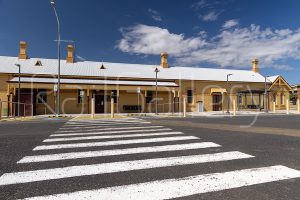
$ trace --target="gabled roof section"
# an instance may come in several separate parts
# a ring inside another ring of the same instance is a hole
[[[268,80],[272,83],[274,83],[280,75],[274,75],[276,76],[272,76],[268,77]]]
[[[289,91],[293,91],[292,87],[289,84],[281,75],[275,75],[277,76],[273,76],[268,78],[272,83],[271,87],[269,89],[270,91],[273,87],[277,86],[282,87],[282,86],[286,86],[287,87]]]
[[[159,70],[158,77],[159,80],[190,80],[213,81],[221,81],[225,82],[227,74],[233,74],[230,78],[230,82],[255,82],[264,83],[265,79],[262,75],[253,72],[249,70],[219,69],[206,68],[186,67],[177,66],[169,68],[164,68],[160,66],[153,65],[137,64],[114,63],[104,62],[103,63],[106,69],[101,70],[100,68],[103,62],[81,61],[73,63],[68,63],[64,60],[61,60],[61,76],[83,77],[110,78],[117,79],[121,78],[140,79],[148,79],[155,80],[155,69],[157,66]],[[18,73],[18,68],[14,65],[18,62],[21,66],[21,74],[48,75],[52,76],[57,74],[57,59],[39,59],[43,65],[36,67],[35,64],[38,58],[32,58],[24,60],[19,60],[18,57],[12,57],[0,56],[0,73]]]

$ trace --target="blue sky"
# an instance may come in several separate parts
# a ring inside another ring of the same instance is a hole
[[[87,60],[114,62],[156,64],[160,62],[159,54],[163,51],[169,52],[171,66],[216,67],[242,69],[251,69],[251,59],[255,57],[260,59],[262,75],[273,75],[280,74],[284,76],[290,84],[300,83],[300,0],[294,0],[245,0],[241,1],[235,0],[220,1],[200,0],[121,0],[91,0],[87,1],[71,0],[57,0],[57,9],[60,17],[62,33],[62,39],[76,41],[77,55]],[[21,39],[29,43],[29,57],[35,57],[56,58],[56,23],[54,14],[48,0],[0,0],[0,55],[13,56],[18,55],[18,43]],[[65,43],[62,49],[65,58]]]

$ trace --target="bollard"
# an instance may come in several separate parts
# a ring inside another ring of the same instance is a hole
[[[276,102],[273,102],[273,111],[275,114],[276,110]]]
[[[298,99],[297,102],[297,106],[298,114],[300,114],[300,99]]]
[[[286,114],[289,114],[289,105],[290,107],[289,103],[289,99],[287,99],[286,102]]]
[[[114,98],[111,98],[111,118],[114,118]]]
[[[186,98],[183,98],[183,117],[186,117],[186,110],[187,106],[186,102]]]
[[[233,115],[236,116],[236,100],[234,98],[233,103]]]
[[[95,117],[95,100],[93,97],[91,100],[91,118],[94,119]]]

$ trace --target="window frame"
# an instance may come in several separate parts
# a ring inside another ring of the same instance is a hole
[[[36,100],[37,104],[46,104],[47,102],[47,89],[38,89],[37,92]],[[40,95],[41,94],[43,95]]]
[[[147,91],[146,94],[146,104],[150,104],[153,99],[153,91]]]
[[[77,104],[84,104],[85,102],[85,91],[80,89],[78,89],[77,96]],[[84,91],[84,95],[82,97],[80,93],[82,91],[83,91]]]
[[[194,96],[193,92],[194,94],[193,90],[189,89],[188,91],[187,89],[187,103],[189,104],[193,104],[194,102]]]
[[[111,90],[111,98],[115,99],[114,100],[114,104],[117,104],[118,102],[118,91],[116,90]]]

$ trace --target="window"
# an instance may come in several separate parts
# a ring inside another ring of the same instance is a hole
[[[147,91],[146,102],[147,104],[151,103],[151,102],[153,98],[153,91]]]
[[[111,93],[111,98],[115,99],[114,100],[114,103],[118,103],[118,97],[117,90],[112,90]]]
[[[43,89],[39,89],[37,95],[37,101],[40,105],[41,104],[47,103],[47,90]]]
[[[273,94],[273,101],[276,105],[277,103],[277,95],[275,94]]]
[[[191,90],[187,90],[187,102],[190,104],[194,103],[193,102],[193,91]]]
[[[84,90],[78,90],[78,94],[77,101],[78,99],[78,104],[80,104],[84,103],[85,95],[85,94]]]

